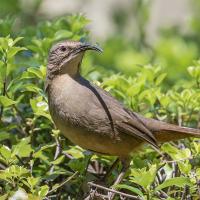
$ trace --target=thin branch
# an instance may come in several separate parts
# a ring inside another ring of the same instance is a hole
[[[73,175],[69,177],[59,185],[48,192],[48,194],[52,193],[53,192],[64,185],[75,177],[79,172],[77,170]]]
[[[67,153],[62,151],[62,153],[65,157],[69,159],[73,159],[74,157]]]
[[[4,97],[6,95],[7,87],[7,64],[8,66],[7,59],[7,55],[4,51],[5,55],[4,61],[5,67],[5,76],[3,81],[3,85],[2,94]],[[4,108],[3,104],[1,107],[0,114],[0,123],[2,121],[2,117]]]
[[[56,160],[61,153],[62,149],[61,151],[61,145],[59,140],[59,136],[57,137],[55,137],[56,143],[56,149],[54,157],[54,160]],[[54,170],[54,166],[52,163],[52,165],[49,172],[51,173],[49,174],[52,174]]]
[[[197,177],[195,173],[195,177],[197,186],[197,191],[200,198],[200,181]]]
[[[2,163],[0,163],[0,169],[6,170],[5,169],[8,167]]]
[[[185,200],[187,195],[187,186],[185,186],[181,197],[181,200]]]
[[[121,195],[128,198],[136,200],[141,200],[143,199],[137,196],[135,196],[121,192],[117,191],[116,190],[105,187],[91,182],[88,182],[88,185],[91,186],[102,189],[103,190],[107,190],[105,191],[111,192],[116,194]]]
[[[161,198],[165,197],[163,198],[169,198],[168,194],[161,190],[155,194],[160,198],[163,197]]]
[[[166,160],[162,161],[165,163],[163,164],[171,163],[175,163],[183,161],[190,160],[194,158],[195,157],[191,156],[189,157],[177,160]]]
[[[21,164],[21,165],[26,166],[27,164],[23,162],[23,160],[17,155],[15,155],[17,159],[18,159]]]
[[[96,198],[97,199],[105,200],[108,199],[108,196],[103,194],[98,193],[96,190],[97,189],[93,190],[90,190],[90,191],[89,195],[85,198],[83,199],[86,200],[92,200]]]
[[[156,174],[156,175],[158,183],[161,184],[162,182],[162,178],[159,173],[158,171]]]

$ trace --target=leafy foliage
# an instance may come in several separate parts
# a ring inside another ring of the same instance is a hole
[[[68,140],[63,138],[59,131],[55,128],[48,110],[47,98],[44,89],[47,59],[49,49],[54,42],[64,39],[83,40],[88,38],[88,31],[84,28],[88,21],[83,15],[73,15],[60,18],[53,21],[44,21],[37,24],[37,28],[33,27],[27,27],[19,31],[18,35],[23,37],[16,37],[9,19],[0,22],[0,27],[4,27],[0,41],[0,137],[0,189],[1,199],[15,198],[28,199],[78,199],[88,190],[83,186],[90,180],[97,180],[107,169],[114,159],[106,156],[93,155],[72,144]],[[198,48],[192,40],[187,43],[186,39],[168,38],[163,37],[154,47],[154,53],[143,44],[143,48],[129,44],[115,37],[105,42],[105,54],[101,56],[93,55],[86,55],[82,69],[82,74],[111,93],[128,107],[149,117],[185,126],[199,128],[200,110],[200,60],[194,61],[199,52]],[[197,200],[199,195],[200,165],[200,142],[196,139],[187,139],[187,140],[163,144],[161,148],[161,153],[156,152],[149,146],[145,146],[143,150],[134,154],[132,158],[131,166],[123,183],[114,187],[144,199],[185,199],[186,194]],[[109,179],[110,184],[116,179],[118,169],[114,169]],[[146,13],[146,5],[137,5],[143,6]],[[87,168],[92,169],[87,173]],[[183,75],[185,79],[179,77]],[[94,167],[98,165],[98,170]]]

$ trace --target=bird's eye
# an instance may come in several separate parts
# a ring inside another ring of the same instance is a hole
[[[66,51],[66,47],[65,46],[61,46],[60,49],[62,52]]]

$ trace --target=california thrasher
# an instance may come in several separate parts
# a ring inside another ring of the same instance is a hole
[[[139,148],[143,143],[148,143],[157,148],[159,143],[167,142],[189,137],[200,137],[200,130],[196,129],[181,127],[152,119],[145,118],[139,114],[132,111],[126,108],[118,101],[107,92],[101,88],[85,79],[80,74],[80,70],[81,64],[85,51],[89,50],[102,51],[99,47],[84,43],[72,41],[65,41],[55,44],[50,50],[47,69],[46,88],[48,96],[49,109],[53,120],[64,136],[65,136],[75,144],[92,151],[98,153],[117,156],[123,161],[126,161],[130,154],[132,152]]]

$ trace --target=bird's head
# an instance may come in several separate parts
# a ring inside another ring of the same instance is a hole
[[[48,64],[47,69],[47,78],[52,79],[56,76],[59,75],[63,74],[67,74],[73,77],[74,76],[79,73],[79,70],[82,59],[85,51],[90,50],[94,50],[99,52],[103,52],[102,51],[98,46],[89,44],[90,43],[83,43],[75,41],[63,41],[65,42],[60,42],[54,45],[53,46],[50,51],[49,54]]]

